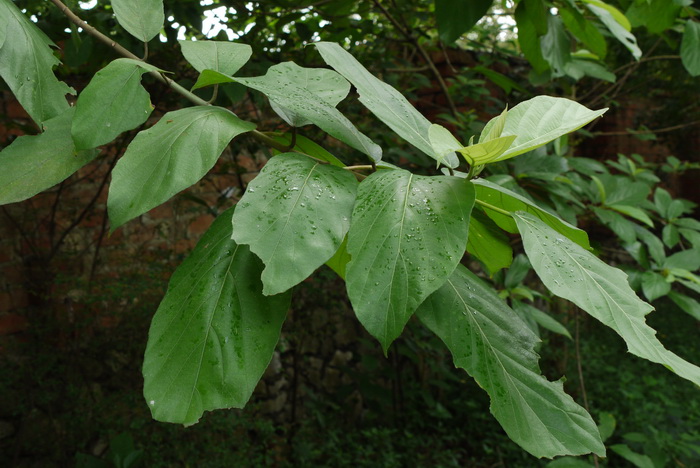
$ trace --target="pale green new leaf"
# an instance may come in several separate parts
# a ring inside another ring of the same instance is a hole
[[[602,7],[598,1],[594,3],[590,0],[587,0],[587,6],[590,11],[595,14],[614,36],[632,53],[633,57],[637,60],[641,59],[642,51],[638,46],[635,36],[630,32],[631,26],[626,18],[617,10],[607,4]],[[612,10],[616,10],[619,15],[614,13]]]
[[[346,272],[347,291],[357,316],[369,333],[379,340],[385,352],[399,335],[416,308],[450,276],[462,257],[467,244],[470,216],[474,201],[474,188],[469,181],[454,177],[439,176],[435,177],[417,176],[403,169],[377,171],[360,183],[348,238],[347,250],[351,257]]]
[[[293,153],[284,153],[270,159],[261,172],[249,185],[233,217],[233,239],[240,244],[246,244],[266,264],[262,276],[264,294],[273,295],[287,290],[304,280],[334,255],[339,248],[349,228],[358,182],[350,172],[328,164],[322,164],[304,155]]]
[[[70,134],[71,122],[74,112],[74,108],[68,108],[64,113],[45,122],[43,133],[32,136],[21,136],[0,152],[0,204],[6,204],[25,200],[61,182],[97,156],[97,150],[77,151]]]
[[[183,55],[186,59],[195,69],[201,73],[206,69],[212,70],[227,75],[233,75],[249,60],[252,55],[252,49],[250,45],[238,43],[218,41],[201,41],[179,40]]]
[[[124,58],[113,61],[95,75],[85,89],[81,92],[76,104],[76,111],[73,121],[71,131],[76,147],[80,149],[93,148],[110,142],[123,132],[137,127],[146,121],[153,109],[148,92],[141,86],[141,77],[145,72],[159,70],[144,62]]]
[[[264,76],[247,78],[234,78],[237,82],[262,92],[272,101],[285,109],[285,117],[293,117],[289,123],[296,126],[311,122],[332,136],[367,155],[376,162],[381,159],[382,149],[362,133],[334,106],[348,94],[350,86],[341,76],[330,70],[302,68],[292,62],[287,62],[270,67]]]
[[[431,124],[399,91],[375,77],[358,61],[338,44],[329,42],[319,42],[314,44],[325,61],[355,86],[360,94],[360,102],[364,105],[383,122],[408,142],[434,159],[439,160],[429,141],[429,129]],[[456,155],[448,155],[443,162],[447,167],[455,168],[460,164]]]
[[[606,112],[607,108],[595,111],[590,110],[575,102],[567,99],[548,96],[538,96],[521,103],[509,110],[501,137],[512,135],[517,136],[510,148],[503,153],[497,160],[504,160],[535,149],[566,134],[577,130]],[[496,123],[495,119],[491,119],[484,128],[482,132],[488,134]]]
[[[62,114],[69,106],[65,98],[66,94],[74,94],[74,90],[56,78],[52,71],[53,67],[60,63],[50,48],[56,45],[9,0],[0,0],[0,60],[0,75],[29,116],[40,126],[47,121]]]
[[[191,89],[194,90],[202,88],[208,86],[225,83],[232,83],[237,81],[232,77],[213,70],[205,69],[200,74],[195,84]]]
[[[606,264],[589,252],[559,234],[537,218],[525,212],[516,212],[514,216],[522,236],[524,247],[533,267],[545,285],[553,294],[569,300],[618,333],[625,341],[631,353],[654,362],[662,364],[680,376],[700,385],[700,368],[686,361],[663,347],[656,337],[656,331],[646,324],[644,316],[654,308],[638,298],[628,284],[626,274]]]
[[[107,204],[112,231],[131,219],[166,201],[175,194],[200,180],[213,166],[224,149],[235,136],[254,129],[255,125],[240,119],[226,109],[212,106],[198,106],[167,113],[151,128],[141,132],[136,136],[114,168]]]
[[[512,439],[530,453],[538,457],[552,457],[565,454],[577,455],[593,452],[604,456],[605,450],[596,426],[589,414],[566,393],[561,382],[550,382],[541,375],[535,350],[538,339],[516,313],[507,306],[492,289],[460,264],[444,285],[429,297],[418,309],[417,316],[426,326],[443,340],[453,356],[455,365],[466,370],[490,396],[492,413]]]
[[[479,138],[479,143],[484,143],[491,140],[501,137],[502,133],[504,129],[507,118],[508,112],[507,106],[502,112],[502,113],[492,119],[488,124],[489,129],[488,132],[482,132]]]
[[[458,150],[471,166],[484,165],[494,161],[499,160],[501,155],[506,152],[516,139],[517,135],[509,135],[492,139],[488,139],[487,141],[470,146],[464,147]]]
[[[517,225],[511,216],[501,213],[497,209],[504,210],[508,212],[525,211],[537,217],[557,231],[588,250],[590,246],[587,233],[564,221],[555,215],[542,209],[526,198],[501,186],[484,179],[476,179],[472,181],[476,189],[476,199],[485,203],[480,205],[487,215],[500,227],[510,233],[518,232]],[[488,206],[498,208],[493,209]]]
[[[681,43],[681,59],[684,66],[690,75],[695,77],[700,75],[700,23],[691,20],[687,20],[685,25],[682,42]]]
[[[159,33],[163,27],[164,21],[164,13],[163,0],[111,0],[112,7],[118,22],[131,35],[144,42],[148,42]]]
[[[143,364],[144,396],[155,420],[190,425],[196,423],[204,411],[244,406],[270,361],[280,334],[280,330],[290,303],[290,293],[267,297],[262,294],[260,278],[263,263],[245,247],[237,244],[231,239],[231,217],[233,209],[229,209],[217,218],[193,251],[173,274],[166,293],[152,321]]]

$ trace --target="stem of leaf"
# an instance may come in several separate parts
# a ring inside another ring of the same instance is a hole
[[[353,166],[346,166],[342,169],[351,170],[349,171],[362,170],[371,170],[375,169],[375,166],[371,165],[357,165]]]
[[[512,212],[507,211],[483,201],[476,198],[475,202],[485,208],[492,210],[504,215],[513,217],[512,216]]]

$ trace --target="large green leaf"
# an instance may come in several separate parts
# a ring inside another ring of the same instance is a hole
[[[691,20],[687,20],[685,25],[681,47],[681,57],[683,65],[691,76],[696,76],[700,75],[700,23]]]
[[[179,42],[184,56],[189,63],[200,73],[207,69],[222,73],[228,75],[233,75],[249,60],[252,55],[252,49],[250,45],[239,43],[216,41],[198,41],[180,40]]]
[[[360,183],[348,238],[347,250],[351,257],[346,273],[347,291],[358,319],[372,335],[378,339],[386,352],[395,338],[399,336],[409,318],[424,299],[442,285],[462,258],[467,242],[470,216],[474,201],[474,190],[471,182],[455,177],[430,177],[414,175],[407,171],[396,169],[376,172]]]
[[[270,67],[264,76],[247,78],[234,78],[237,82],[262,92],[279,107],[283,107],[284,117],[292,125],[297,126],[312,122],[324,131],[354,148],[366,154],[376,161],[381,159],[381,148],[358,130],[335,106],[341,100],[346,96],[350,88],[348,83],[338,74],[330,70],[302,68],[292,62],[287,62]]]
[[[516,135],[516,138],[510,147],[497,160],[505,160],[540,147],[553,140],[580,128],[606,112],[608,108],[593,111],[573,101],[567,99],[548,96],[538,96],[517,105],[508,112],[504,129],[500,136]],[[498,116],[489,121],[483,130],[482,135],[488,134],[491,128],[496,123]],[[483,142],[484,137],[480,137],[479,143]]]
[[[383,122],[408,142],[434,159],[439,160],[430,143],[428,134],[431,123],[411,105],[408,101],[399,91],[375,77],[359,62],[355,58],[336,43],[326,42],[319,42],[314,44],[325,61],[355,86],[360,94],[359,100]],[[444,159],[443,164],[453,168],[459,166],[459,161],[455,154],[448,154]]]
[[[262,294],[260,278],[263,263],[245,247],[238,245],[231,239],[231,222],[232,208],[217,218],[190,255],[173,274],[166,293],[152,321],[143,365],[144,395],[154,418],[160,421],[187,424],[195,424],[204,411],[244,406],[271,359],[290,301],[290,293],[267,297]]]
[[[587,0],[588,4],[586,5],[591,12],[595,14],[614,36],[632,53],[633,57],[637,60],[641,59],[642,51],[638,46],[636,38],[630,31],[630,27],[629,23],[624,16],[617,10],[606,4],[601,6],[601,2],[593,3]]]
[[[633,27],[644,25],[651,34],[659,34],[672,27],[681,8],[681,6],[674,1],[664,0],[647,0],[643,2],[633,2],[627,10],[625,14]]]
[[[507,237],[499,227],[490,219],[485,214],[482,210],[474,208],[470,222],[467,249],[468,253],[475,256],[483,263],[490,274],[492,275],[502,268],[507,268],[513,262],[513,252]]]
[[[224,149],[235,136],[254,129],[256,125],[241,120],[228,110],[211,106],[199,106],[166,113],[157,124],[137,135],[115,167],[109,192],[108,208],[112,231],[129,220],[168,200],[171,196],[195,183],[211,169]]]
[[[463,34],[471,29],[487,12],[494,0],[474,0],[466,2],[462,0],[435,0],[435,13],[437,26],[441,40],[446,43],[452,43]]]
[[[460,264],[445,284],[428,298],[418,309],[417,315],[423,323],[444,341],[453,356],[455,365],[466,370],[490,396],[492,413],[512,439],[530,453],[538,457],[550,457],[567,454],[576,455],[594,452],[604,456],[605,450],[596,426],[589,414],[564,392],[562,382],[550,382],[541,375],[535,348],[539,340],[513,310],[508,307],[491,288]]]
[[[39,126],[64,112],[69,106],[65,98],[66,94],[74,94],[73,89],[57,79],[52,70],[54,66],[60,63],[52,51],[53,42],[24,15],[18,9],[10,0],[0,0],[0,71],[0,75],[24,109]]]
[[[138,39],[144,42],[148,42],[162,30],[164,22],[164,13],[163,0],[111,0],[111,4],[118,22],[125,30]]]
[[[76,147],[80,149],[93,148],[110,142],[123,132],[137,127],[146,121],[153,109],[148,92],[141,86],[141,76],[148,71],[157,71],[155,67],[140,61],[124,58],[113,61],[95,75],[87,86],[81,93],[76,104],[76,111],[71,130]]]
[[[548,62],[544,59],[540,45],[540,37],[538,30],[539,17],[535,9],[528,8],[528,2],[520,1],[515,9],[514,16],[518,29],[518,34],[517,38],[520,49],[537,73],[543,73],[549,69]]]
[[[511,216],[501,213],[499,209],[509,212],[526,211],[539,218],[551,227],[588,250],[590,246],[587,233],[564,221],[555,215],[548,212],[539,207],[533,202],[501,186],[484,179],[476,179],[472,181],[476,187],[476,199],[486,204],[481,206],[487,215],[501,228],[512,233],[518,232],[517,226]]]
[[[323,164],[301,154],[285,153],[271,158],[261,172],[249,185],[233,217],[233,238],[240,244],[246,244],[266,265],[261,277],[264,285],[263,293],[268,295],[283,292],[302,281],[333,256],[340,246],[349,228],[358,182],[350,172],[328,164]]]
[[[545,285],[553,294],[571,301],[597,319],[617,332],[625,341],[631,353],[654,362],[662,364],[680,376],[700,385],[700,369],[664,348],[655,336],[656,332],[646,324],[644,316],[654,308],[638,298],[628,284],[626,274],[621,271],[606,264],[589,252],[560,235],[536,217],[524,212],[516,212],[514,216],[523,239],[524,247],[533,267]]]
[[[556,78],[564,75],[567,63],[571,61],[571,42],[560,17],[552,15],[548,15],[548,28],[547,32],[540,40],[540,44],[542,51],[542,55],[549,64],[552,69],[552,76]]]
[[[71,122],[74,112],[74,108],[69,108],[62,114],[43,123],[44,132],[34,136],[21,136],[0,152],[0,204],[4,204],[22,201],[61,182],[90,161],[98,154],[95,150],[77,152],[70,134]]]

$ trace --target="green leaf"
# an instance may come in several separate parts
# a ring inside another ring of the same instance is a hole
[[[343,241],[341,245],[333,256],[326,263],[326,265],[339,275],[344,281],[346,277],[346,273],[347,265],[350,260],[350,256],[347,251],[347,235]]]
[[[453,356],[455,365],[466,370],[491,397],[491,411],[512,440],[536,457],[551,457],[564,454],[578,455],[593,452],[603,456],[605,451],[596,426],[589,414],[564,392],[562,382],[549,382],[541,374],[538,364],[538,357],[534,350],[538,340],[523,321],[498,297],[492,289],[460,264],[448,281],[419,307],[417,315],[426,326],[443,340]]]
[[[477,199],[487,204],[508,212],[525,211],[539,218],[558,232],[564,235],[584,248],[589,250],[590,246],[587,233],[575,227],[539,207],[529,200],[505,188],[484,179],[477,179],[472,181],[475,186]],[[515,221],[509,216],[482,204],[485,213],[500,227],[508,232],[514,233],[518,232]]]
[[[178,192],[195,183],[211,169],[224,149],[235,136],[254,129],[256,125],[241,120],[228,110],[212,106],[198,106],[167,113],[151,128],[141,132],[136,136],[114,168],[108,199],[108,210],[112,231],[129,220],[140,215],[166,201]]]
[[[205,69],[200,74],[196,82],[191,89],[193,92],[194,90],[218,84],[231,83],[235,83],[236,79],[232,77],[213,70]]]
[[[252,49],[250,45],[238,43],[218,41],[200,41],[178,40],[184,57],[195,69],[201,73],[206,69],[218,72],[227,75],[233,75],[249,60],[252,55]]]
[[[700,302],[684,294],[679,293],[672,291],[667,295],[679,308],[693,317],[697,320],[700,320]]]
[[[552,70],[554,78],[565,75],[566,64],[571,61],[571,42],[560,17],[552,15],[548,15],[548,30],[546,34],[540,38],[540,44],[542,51],[542,55],[549,64]]]
[[[131,35],[144,42],[148,42],[159,33],[163,27],[164,21],[164,13],[163,0],[111,0],[112,7],[118,22]]]
[[[687,270],[692,272],[700,269],[700,249],[694,248],[675,253],[667,258],[663,264],[663,268],[670,269],[674,268]]]
[[[664,264],[666,257],[664,246],[661,240],[657,236],[646,229],[638,225],[633,226],[637,236],[647,247],[652,258],[659,266]]]
[[[442,163],[443,159],[447,156],[463,148],[465,146],[455,138],[449,130],[438,124],[432,124],[429,128],[428,135],[431,146],[437,159],[438,165]]]
[[[518,254],[514,259],[511,265],[505,275],[504,282],[504,286],[508,289],[512,289],[520,285],[525,278],[527,274],[531,269],[531,266],[526,256],[522,254]]]
[[[647,271],[642,274],[642,290],[647,299],[651,302],[660,297],[667,295],[671,289],[671,286],[662,275],[652,271]]]
[[[592,464],[580,459],[571,457],[562,457],[550,462],[546,466],[546,468],[596,468]]]
[[[589,76],[598,79],[612,83],[616,83],[616,77],[613,73],[608,71],[604,66],[599,63],[593,61],[574,57],[571,61],[566,64],[565,69],[566,74],[577,80],[581,79],[585,76]]]
[[[575,9],[571,9],[564,7],[560,7],[559,10],[560,15],[568,31],[588,49],[601,59],[605,58],[607,51],[607,44],[603,36],[596,26]]]
[[[656,332],[646,324],[644,316],[654,308],[639,299],[627,284],[627,275],[621,271],[606,264],[589,252],[560,235],[536,217],[524,212],[517,212],[514,216],[523,239],[524,247],[533,267],[545,285],[553,294],[569,300],[618,333],[625,341],[631,353],[654,362],[662,364],[680,376],[700,385],[700,369],[664,348],[655,336]]]
[[[636,2],[631,4],[625,15],[629,20],[633,27],[644,25],[651,34],[660,34],[673,26],[676,18],[680,10],[680,6],[671,1],[665,0],[649,0],[645,2]]]
[[[487,12],[494,0],[474,0],[466,2],[462,0],[435,0],[435,13],[437,26],[441,40],[448,44],[453,42],[463,34],[470,30]]]
[[[231,239],[231,217],[233,209],[229,209],[218,217],[191,253],[173,274],[166,293],[152,321],[143,365],[144,396],[155,420],[190,425],[196,423],[204,411],[244,406],[270,361],[280,334],[280,330],[290,303],[290,293],[267,297],[262,294],[260,278],[263,263],[245,247],[238,245]]]
[[[565,326],[549,315],[535,307],[525,303],[517,302],[519,310],[523,313],[529,314],[539,326],[552,332],[566,337],[570,339],[573,339]]]
[[[302,153],[327,162],[334,166],[342,168],[346,166],[345,164],[325,149],[313,141],[301,135],[297,134],[294,138],[294,147],[291,151]],[[291,145],[292,141],[292,135],[289,133],[282,134],[278,133],[266,133],[266,135],[287,146]],[[280,154],[281,152],[277,150],[273,150],[274,154]]]
[[[66,94],[74,94],[74,90],[56,78],[52,70],[54,66],[60,63],[50,48],[56,45],[23,14],[19,10],[11,1],[1,1],[0,8],[0,40],[0,75],[29,116],[41,127],[43,123],[64,113],[69,106],[65,98]]]
[[[462,258],[468,238],[469,221],[474,202],[474,189],[470,182],[459,178],[442,176],[430,177],[415,175],[403,169],[377,171],[360,183],[348,238],[347,250],[352,259],[347,267],[346,278],[348,294],[358,318],[371,335],[378,339],[386,353],[393,340],[399,336],[408,320],[423,300],[443,284]]]
[[[506,152],[516,138],[515,134],[486,140],[485,142],[461,148],[458,151],[471,166],[484,165],[494,161],[499,160],[501,155]]]
[[[528,11],[528,15],[532,21],[536,32],[538,36],[543,36],[547,34],[548,30],[548,20],[549,16],[544,0],[523,0]]]
[[[632,244],[636,239],[636,233],[633,222],[625,218],[621,215],[608,209],[593,207],[593,211],[602,222],[605,225],[609,228],[626,244]]]
[[[141,76],[148,71],[157,71],[157,68],[140,61],[124,58],[113,61],[104,68],[95,74],[88,85],[81,93],[76,104],[76,111],[71,130],[72,135],[77,148],[82,149],[93,148],[110,142],[123,132],[137,127],[147,120],[153,109],[148,92],[141,86]]]
[[[75,112],[74,108],[68,108],[64,113],[45,122],[43,133],[32,136],[21,136],[0,152],[0,204],[13,203],[27,199],[61,182],[93,159],[98,153],[92,150],[77,152],[70,134],[71,121]]]
[[[540,35],[538,34],[537,27],[539,20],[539,15],[535,12],[531,11],[527,6],[528,2],[520,1],[517,6],[514,15],[518,29],[517,41],[522,52],[532,66],[536,73],[541,74],[549,69],[549,63],[544,59],[540,45]]]
[[[577,103],[567,99],[548,96],[538,96],[521,103],[509,110],[501,137],[517,135],[511,147],[496,160],[504,160],[532,150],[582,127],[607,111],[607,108],[596,111],[592,111]],[[495,123],[493,119],[484,127],[482,133],[488,133]]]
[[[593,0],[584,0],[587,4],[588,9],[595,14],[614,36],[632,53],[633,57],[637,60],[641,59],[642,52],[638,46],[635,36],[629,32],[631,27],[623,14],[614,8],[608,5],[600,6],[602,2],[598,2]],[[618,14],[613,14],[615,10]]]
[[[700,75],[700,23],[690,20],[686,20],[682,41],[681,44],[681,59],[684,66],[690,75],[694,77]]]
[[[662,234],[662,240],[666,247],[671,248],[675,247],[680,241],[680,236],[678,228],[674,224],[669,224],[663,227]]]
[[[600,419],[599,429],[601,436],[602,440],[605,441],[610,438],[613,434],[615,430],[617,423],[615,418],[613,414],[605,412],[600,413]]]
[[[626,215],[638,221],[642,222],[648,226],[653,228],[654,226],[653,222],[644,210],[633,206],[624,205],[616,204],[608,204],[607,207],[618,212]]]
[[[469,232],[467,246],[468,253],[474,256],[482,262],[490,274],[492,275],[502,268],[507,268],[513,260],[513,252],[508,239],[501,229],[480,210],[474,208],[469,226]]]
[[[251,250],[267,265],[262,274],[263,294],[272,295],[285,291],[301,282],[333,256],[340,246],[349,228],[358,182],[350,172],[327,164],[322,164],[304,155],[292,153],[284,153],[269,160],[261,172],[249,185],[233,217],[233,237],[237,243],[249,245]]]
[[[362,64],[336,43],[324,42],[319,42],[314,44],[326,63],[336,70],[356,87],[360,95],[359,101],[402,138],[434,159],[439,160],[431,146],[428,133],[431,123],[413,107],[403,95],[391,86],[378,79],[368,72]],[[443,162],[447,167],[455,168],[460,164],[456,155],[448,155]]]
[[[638,468],[654,468],[657,466],[649,456],[645,455],[639,454],[633,451],[625,444],[616,444],[609,446],[611,450],[619,455],[623,458],[630,462]]]
[[[334,137],[369,156],[376,162],[381,159],[382,149],[363,134],[334,106],[348,94],[350,86],[341,76],[330,70],[302,68],[292,62],[287,62],[270,67],[264,76],[247,78],[236,78],[236,81],[263,93],[272,101],[286,111],[282,118],[289,119],[288,124],[295,126],[304,125],[311,122]]]

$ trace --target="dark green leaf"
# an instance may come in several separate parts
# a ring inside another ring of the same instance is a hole
[[[607,209],[595,207],[594,206],[593,211],[600,220],[609,228],[626,244],[632,244],[636,239],[636,233],[633,222],[627,219],[621,215]]]
[[[509,289],[515,288],[517,286],[524,280],[527,274],[532,269],[529,261],[525,255],[521,254],[515,257],[504,278],[504,286]]]
[[[159,33],[163,27],[164,21],[164,13],[163,0],[111,0],[112,7],[119,23],[125,30],[138,39],[144,42],[148,42]]]
[[[333,256],[326,263],[326,265],[339,275],[343,280],[346,278],[346,273],[347,265],[350,260],[350,256],[347,251],[347,235],[341,245]]]
[[[75,108],[68,108],[64,113],[44,123],[44,133],[33,136],[21,136],[0,152],[0,205],[24,200],[61,182],[93,159],[98,153],[93,150],[77,152],[69,131]]]
[[[663,264],[663,268],[669,269],[674,268],[687,270],[692,272],[700,269],[700,249],[694,248],[678,252],[677,252],[667,258]]]
[[[435,13],[437,26],[441,40],[446,43],[452,43],[462,35],[471,29],[486,13],[494,0],[472,0],[468,1],[460,0],[435,0]]]
[[[700,75],[700,23],[689,19],[686,22],[681,47],[681,58],[684,66],[690,75],[694,77]]]
[[[195,183],[211,169],[224,149],[235,136],[253,130],[256,125],[241,120],[228,110],[212,106],[199,106],[166,113],[158,123],[149,129],[141,132],[135,137],[114,169],[108,199],[108,208],[112,231],[131,219],[166,201],[175,194]]]
[[[680,376],[700,385],[700,369],[664,348],[655,336],[656,332],[646,324],[644,316],[654,308],[639,299],[629,287],[625,273],[606,264],[592,254],[559,234],[537,218],[525,212],[519,212],[514,215],[523,239],[525,250],[535,270],[545,285],[553,294],[571,301],[597,319],[617,332],[625,341],[631,353],[654,362],[662,364]]]
[[[566,65],[571,59],[571,42],[564,28],[563,22],[559,16],[548,15],[548,30],[546,34],[540,38],[540,43],[542,51],[542,55],[549,64],[552,69],[553,77],[559,77],[565,74]]]
[[[585,47],[601,59],[605,58],[607,51],[607,44],[605,39],[596,26],[575,9],[572,8],[560,7],[559,10],[560,15],[566,27],[579,41],[583,43]]]
[[[292,62],[287,62],[270,67],[264,76],[248,78],[235,78],[238,82],[264,93],[272,101],[286,111],[282,117],[289,120],[289,125],[298,126],[311,122],[334,137],[371,157],[375,162],[381,159],[381,148],[363,134],[334,106],[348,94],[350,86],[341,76],[331,70],[302,68]]]
[[[263,263],[244,246],[237,245],[231,238],[231,208],[217,218],[190,255],[173,274],[166,293],[152,321],[143,365],[144,396],[155,420],[190,425],[196,423],[204,411],[244,406],[270,361],[280,334],[280,330],[290,303],[290,293],[267,297],[263,295],[260,278]]]
[[[63,114],[69,106],[65,98],[66,94],[74,94],[74,90],[56,78],[52,70],[54,66],[60,63],[51,49],[55,44],[9,1],[1,1],[0,7],[0,75],[24,109],[36,123],[40,126],[48,120]]]
[[[71,132],[77,148],[82,149],[93,148],[110,142],[123,132],[137,127],[146,121],[153,109],[148,92],[141,86],[141,77],[145,72],[158,70],[144,62],[124,58],[115,60],[96,73],[88,85],[81,93],[76,104],[76,110],[72,125]]]
[[[535,215],[556,230],[583,247],[588,249],[590,246],[587,233],[567,223],[556,216],[538,207],[531,201],[511,191],[491,182],[481,179],[473,180],[475,186],[477,199],[487,204],[482,206],[487,215],[501,228],[512,233],[518,232],[515,221],[509,216],[488,207],[490,205],[505,211],[512,212],[523,210]]]
[[[632,27],[645,26],[651,34],[659,34],[672,27],[681,8],[675,2],[667,0],[646,0],[642,2],[633,2],[625,13],[625,15],[630,21]]]
[[[606,206],[610,209],[626,215],[632,218],[645,224],[650,227],[654,227],[653,221],[651,219],[645,211],[635,206],[624,205],[620,204],[609,204]]]
[[[514,16],[518,29],[518,34],[517,39],[521,50],[536,72],[541,74],[548,70],[549,66],[546,60],[544,59],[540,45],[540,36],[537,31],[537,26],[539,18],[535,13],[531,13],[527,7],[526,2],[522,1],[517,4]]]
[[[201,73],[206,69],[212,70],[227,75],[233,75],[249,60],[252,55],[252,49],[250,45],[230,42],[212,41],[192,41],[180,40],[179,42],[184,56],[187,60],[195,69]]]
[[[672,291],[667,295],[679,308],[693,317],[697,320],[700,320],[700,303],[696,300],[684,294],[679,293]]]
[[[266,264],[262,276],[264,294],[271,295],[285,291],[302,281],[333,256],[340,246],[349,228],[358,182],[350,172],[327,164],[322,164],[306,156],[293,153],[285,153],[271,158],[261,172],[249,185],[233,217],[233,238],[240,244],[246,244]]]
[[[644,294],[649,301],[653,301],[658,298],[667,295],[671,289],[671,286],[662,275],[652,271],[645,271],[642,276],[642,290]]]
[[[680,236],[678,228],[674,225],[671,224],[664,226],[662,232],[662,239],[667,248],[671,248],[675,247],[680,241]]]
[[[507,237],[500,228],[479,209],[474,209],[470,221],[467,248],[468,253],[474,256],[482,262],[490,274],[492,275],[502,268],[507,268],[511,263],[513,259],[513,253]]]
[[[326,62],[355,86],[360,94],[360,102],[400,136],[417,148],[434,159],[438,160],[438,156],[434,152],[430,144],[428,133],[431,123],[411,105],[405,97],[395,89],[372,75],[351,55],[337,44],[328,42],[320,42],[314,44]],[[454,168],[460,164],[456,155],[448,155],[443,162],[446,166]]]
[[[346,166],[345,164],[325,149],[311,140],[301,135],[296,135],[294,139],[294,147],[291,151],[308,155],[320,160],[325,161],[334,166],[342,168]],[[290,133],[278,134],[280,133],[273,134],[267,133],[268,136],[281,143],[287,146],[291,145],[292,141],[292,136]],[[274,150],[276,155],[281,152]]]
[[[517,308],[520,313],[529,315],[539,326],[554,333],[562,335],[570,339],[572,339],[571,335],[564,325],[563,325],[551,316],[537,308],[525,303],[518,301],[514,303],[514,308],[517,303]]]
[[[657,466],[649,456],[645,455],[639,454],[633,451],[625,444],[616,444],[610,446],[610,449],[622,457],[630,462],[638,468],[654,468]]]
[[[491,397],[491,411],[513,440],[536,457],[551,457],[564,454],[576,455],[593,452],[603,455],[605,451],[596,426],[589,414],[564,392],[562,382],[549,382],[541,374],[538,364],[538,357],[534,350],[538,340],[525,324],[495,293],[492,289],[460,264],[448,281],[419,307],[417,315],[426,326],[443,340],[453,356],[455,365],[466,370]]]
[[[414,175],[407,171],[396,169],[376,172],[360,183],[348,238],[347,250],[352,259],[347,267],[346,281],[348,294],[358,318],[368,331],[380,341],[385,353],[395,338],[399,336],[408,320],[423,300],[443,284],[462,258],[468,238],[469,220],[474,201],[474,185],[463,179],[442,176],[432,177]]]

